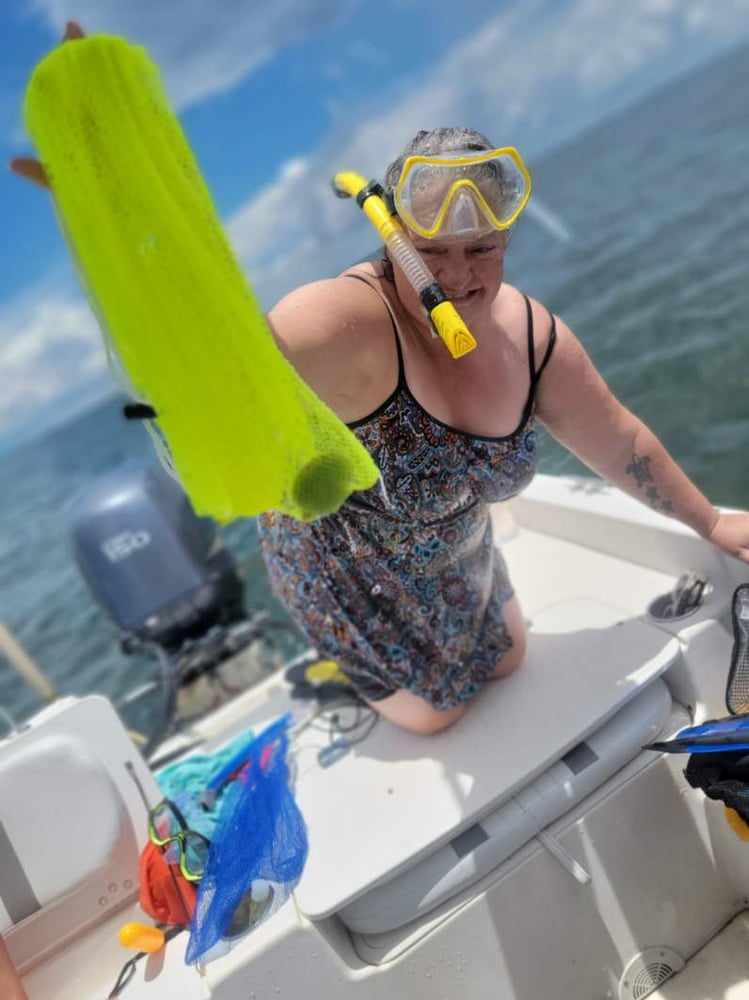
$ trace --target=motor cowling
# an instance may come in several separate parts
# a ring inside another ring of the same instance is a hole
[[[155,642],[169,651],[178,649],[186,639],[202,635],[213,626],[245,619],[243,585],[232,556],[223,546],[213,521],[197,516],[181,486],[161,468],[152,465],[122,468],[104,477],[72,501],[71,528],[74,556],[95,599],[121,632],[125,645],[142,641]]]

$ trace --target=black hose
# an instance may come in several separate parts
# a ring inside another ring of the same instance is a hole
[[[138,748],[146,761],[156,748],[170,733],[173,726],[177,708],[178,686],[175,665],[162,646],[155,642],[128,636],[128,653],[146,653],[155,659],[159,668],[159,675],[157,681],[142,686],[118,702],[116,706],[118,710],[138,700],[158,687],[161,691],[161,705],[157,726],[146,738],[144,745]]]

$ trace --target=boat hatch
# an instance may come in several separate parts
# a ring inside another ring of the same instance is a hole
[[[670,695],[658,676],[678,659],[678,641],[650,623],[624,615],[621,610],[594,600],[569,600],[535,611],[526,661],[519,671],[498,683],[489,685],[457,725],[433,737],[416,737],[382,721],[366,740],[329,768],[314,767],[320,736],[311,729],[299,738],[297,798],[308,825],[311,852],[295,896],[301,911],[314,920],[338,913],[353,929],[380,930],[407,922],[465,886],[518,847],[635,756],[642,744],[661,728],[670,710]],[[590,626],[570,628],[569,623],[582,621]]]

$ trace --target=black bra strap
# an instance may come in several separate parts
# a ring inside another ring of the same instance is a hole
[[[391,306],[386,297],[368,280],[364,276],[348,272],[342,276],[351,278],[360,281],[372,289],[384,303],[389,314],[391,320],[397,353],[398,365],[398,379],[397,388],[402,388],[406,386],[405,371],[404,363],[396,319]]]

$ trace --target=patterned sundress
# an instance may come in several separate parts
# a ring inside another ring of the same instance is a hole
[[[533,479],[537,458],[537,436],[534,427],[535,396],[539,378],[550,357],[556,336],[553,315],[548,345],[539,368],[535,366],[532,309],[526,297],[531,385],[517,429],[504,437],[484,437],[451,427],[429,414],[413,396],[407,383],[397,325],[391,311],[398,359],[398,383],[393,393],[375,412],[349,426],[372,455],[382,474],[377,486],[353,494],[336,513],[307,524],[272,511],[258,518],[259,535],[271,586],[321,657],[334,659],[364,697],[373,702],[404,688],[442,710],[470,700],[489,678],[513,643],[504,621],[503,606],[513,594],[504,559],[493,543],[488,505],[514,496]]]

